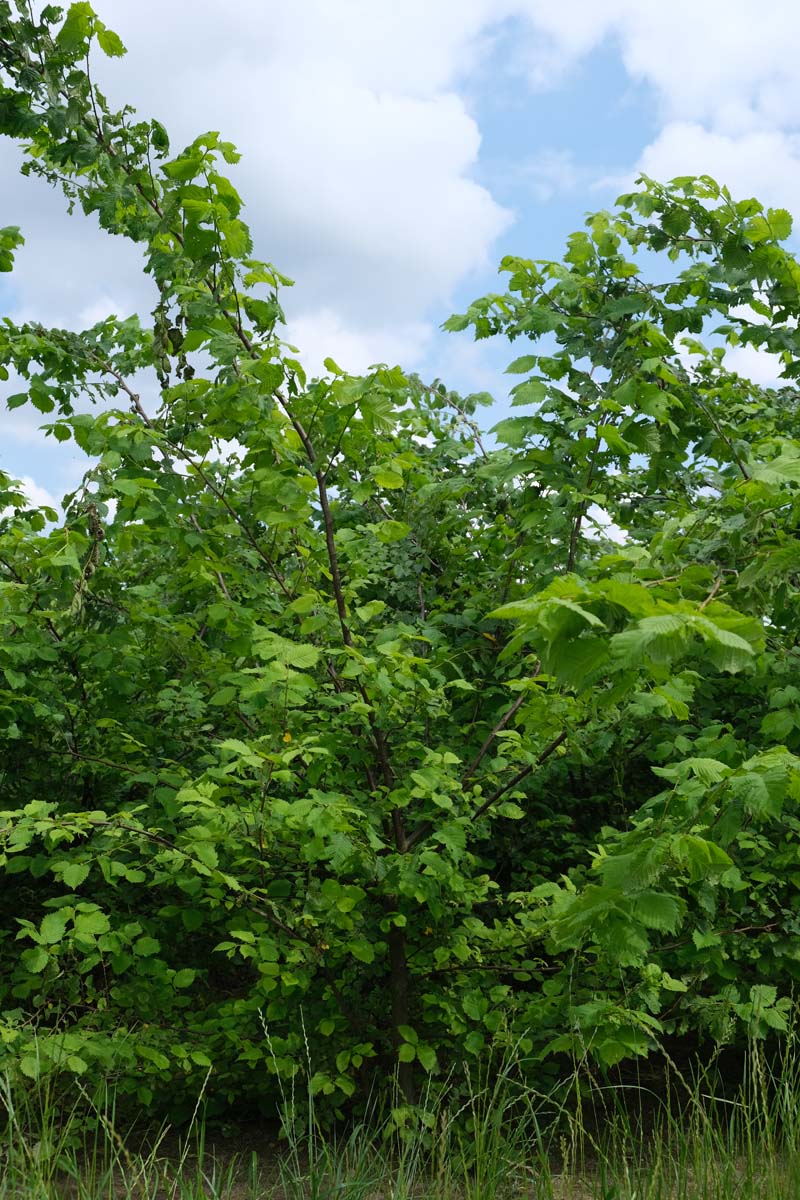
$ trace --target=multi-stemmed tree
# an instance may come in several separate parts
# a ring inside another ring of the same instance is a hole
[[[143,1104],[192,1095],[210,1066],[216,1097],[271,1096],[264,1079],[311,1068],[311,1087],[338,1107],[379,1074],[395,1071],[409,1102],[421,1078],[504,1041],[525,1063],[565,1051],[610,1065],[691,1027],[721,1037],[736,1019],[755,1035],[782,1028],[798,957],[800,687],[796,683],[799,446],[795,378],[800,266],[785,248],[789,215],[733,198],[707,177],[642,186],[571,237],[562,263],[504,260],[508,291],[479,300],[446,327],[521,342],[510,417],[482,440],[473,398],[384,365],[356,378],[329,360],[327,377],[311,380],[281,337],[280,272],[255,256],[237,192],[222,172],[236,151],[213,132],[173,155],[164,126],[112,108],[90,80],[88,56],[124,50],[86,2],[41,11],[0,0],[0,131],[25,146],[24,172],[47,178],[110,233],[136,242],[159,298],[151,320],[112,316],[81,332],[2,320],[0,358],[9,407],[33,404],[58,440],[75,439],[92,464],[61,515],[30,506],[13,480],[2,477],[0,533],[0,1040],[4,1059],[26,1077],[56,1070],[111,1078]],[[751,345],[778,355],[786,385],[765,391],[725,369],[724,345]],[[0,267],[10,270],[21,233],[0,229]]]

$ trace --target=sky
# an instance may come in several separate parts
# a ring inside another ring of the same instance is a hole
[[[429,0],[98,0],[94,8],[129,48],[125,59],[95,61],[94,76],[114,106],[127,102],[168,127],[174,153],[206,129],[218,130],[244,154],[232,176],[245,202],[256,251],[296,281],[284,297],[290,339],[313,372],[329,354],[347,371],[360,372],[374,362],[396,363],[467,393],[488,390],[496,401],[482,416],[487,427],[503,417],[513,379],[502,372],[517,350],[440,331],[446,316],[498,286],[497,265],[504,254],[558,259],[569,233],[582,226],[586,213],[609,207],[641,170],[662,181],[681,174],[710,173],[739,197],[752,196],[800,215],[800,13],[796,0],[773,0],[757,8],[748,0]],[[19,177],[20,149],[4,140],[0,144],[0,225],[19,225],[26,239],[12,275],[0,277],[0,315],[78,329],[110,314],[147,313],[154,304],[139,249],[100,232],[92,219],[66,214],[63,198],[40,181]],[[89,463],[71,443],[58,444],[40,432],[41,415],[29,407],[7,411],[4,398],[19,387],[0,383],[0,468],[22,479],[32,500],[52,503],[75,486]],[[750,348],[731,365],[764,384],[776,377],[769,358]]]

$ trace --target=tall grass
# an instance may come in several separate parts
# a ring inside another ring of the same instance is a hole
[[[541,1094],[519,1075],[515,1054],[453,1077],[448,1101],[431,1090],[412,1112],[396,1095],[384,1106],[375,1101],[361,1122],[333,1132],[317,1121],[311,1087],[304,1080],[302,1095],[288,1085],[280,1104],[281,1139],[262,1153],[229,1153],[207,1135],[200,1095],[193,1120],[178,1137],[167,1129],[120,1128],[112,1091],[92,1096],[79,1087],[70,1105],[45,1082],[35,1088],[0,1079],[0,1108],[6,1116],[0,1136],[0,1200],[335,1200],[686,1200],[798,1200],[800,1196],[800,1046],[790,1036],[778,1061],[769,1060],[758,1042],[749,1047],[742,1080],[731,1096],[724,1094],[714,1062],[688,1076],[669,1062],[657,1093],[641,1084],[579,1086],[578,1076],[557,1094]]]

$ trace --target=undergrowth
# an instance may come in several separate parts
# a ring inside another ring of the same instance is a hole
[[[800,1194],[800,1164],[796,1154],[800,1124],[800,1053],[792,1035],[777,1058],[768,1057],[761,1042],[749,1045],[740,1082],[727,1096],[715,1061],[689,1073],[667,1060],[659,1087],[584,1078],[577,1069],[557,1092],[542,1093],[519,1079],[514,1057],[451,1077],[450,1093],[423,1095],[414,1110],[397,1099],[375,1100],[361,1120],[344,1128],[328,1128],[317,1119],[309,1071],[302,1087],[285,1089],[274,1129],[248,1130],[244,1138],[219,1137],[205,1117],[201,1092],[192,1119],[183,1130],[137,1128],[136,1122],[118,1115],[111,1086],[92,1096],[83,1088],[60,1094],[53,1082],[32,1087],[4,1078],[0,1091],[6,1119],[0,1140],[0,1200],[431,1200],[749,1200],[795,1200]]]

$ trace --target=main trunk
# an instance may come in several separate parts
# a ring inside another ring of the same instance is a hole
[[[406,943],[404,930],[393,925],[390,929],[388,937],[390,968],[390,984],[392,1027],[392,1039],[396,1057],[403,1040],[399,1032],[399,1025],[411,1025],[409,1002],[409,974],[406,956]],[[414,1081],[413,1064],[397,1060],[399,1086],[406,1102],[412,1104],[416,1102],[416,1093]]]

